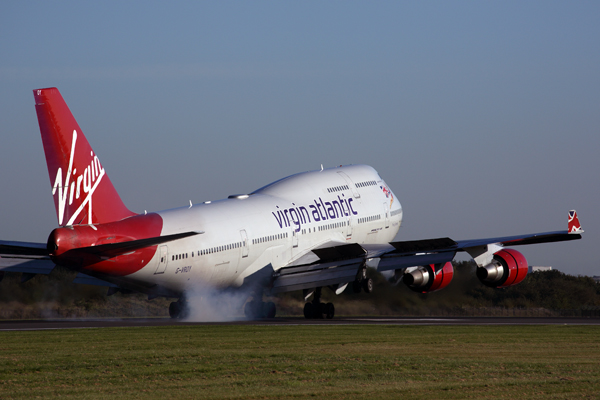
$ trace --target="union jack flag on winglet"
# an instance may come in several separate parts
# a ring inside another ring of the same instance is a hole
[[[577,216],[577,214],[575,210],[571,210],[569,211],[568,224],[568,233],[580,233],[584,232],[581,227],[581,225]]]

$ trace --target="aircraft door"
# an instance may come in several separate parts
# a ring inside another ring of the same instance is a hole
[[[297,233],[295,228],[293,228],[292,231],[292,246],[295,248],[299,247],[298,246],[298,237],[299,233],[298,232]]]
[[[389,204],[386,202],[384,202],[383,205],[384,206],[385,228],[389,228],[389,218],[390,220],[389,214],[390,216],[389,208]]]
[[[352,236],[352,229],[353,231],[352,222],[352,216],[348,216],[346,220],[346,225],[347,223],[346,230],[346,234],[347,238],[351,238]]]
[[[168,249],[167,245],[161,245],[159,248],[159,262],[156,270],[154,274],[163,274],[165,271],[167,266],[168,258]]]
[[[344,180],[352,191],[354,197],[356,198],[360,198],[360,194],[357,189],[355,185],[349,176],[345,173],[341,171],[338,171],[338,173]]]
[[[242,258],[248,257],[249,253],[249,245],[248,238],[247,234],[245,230],[240,230],[240,233],[242,241]]]

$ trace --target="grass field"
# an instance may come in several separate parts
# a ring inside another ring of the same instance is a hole
[[[0,332],[0,399],[65,398],[103,399],[107,398],[150,399],[193,398],[222,399],[269,399],[314,398],[341,399],[454,399],[477,398],[514,399],[567,399],[600,397],[600,328],[591,326],[349,326],[189,326],[154,328],[119,328]]]

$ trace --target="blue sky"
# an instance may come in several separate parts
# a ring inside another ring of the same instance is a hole
[[[565,229],[568,209],[576,208],[587,234],[580,242],[520,247],[531,265],[549,265],[571,274],[600,275],[595,248],[599,240],[600,160],[600,3],[594,2],[199,2],[4,2],[0,3],[0,177],[1,194],[0,239],[44,242],[57,223],[34,107],[32,89],[58,86],[127,206],[137,212],[165,209],[250,191],[291,173],[344,164],[369,164],[376,168],[403,204],[405,218],[398,238],[407,240],[448,236],[458,240]]]

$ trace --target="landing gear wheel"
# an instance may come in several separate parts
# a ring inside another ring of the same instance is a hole
[[[252,300],[247,302],[244,307],[244,312],[245,316],[249,319],[274,318],[276,314],[276,305],[272,302],[265,302]]]
[[[335,308],[333,304],[334,303],[327,303],[325,306],[325,315],[327,319],[332,319],[334,316],[335,312]]]
[[[181,308],[178,319],[186,319],[189,317],[190,311],[189,307],[186,302],[181,305]]]
[[[352,284],[352,288],[355,294],[356,292],[357,294],[361,292],[362,288],[361,282],[355,280]]]
[[[169,314],[170,318],[174,319],[178,318],[181,311],[180,304],[179,302],[171,302],[169,306]]]
[[[267,318],[274,318],[276,314],[276,307],[274,303],[272,302],[265,302],[267,303],[263,303],[263,309],[264,317]]]
[[[245,316],[249,319],[253,319],[260,318],[261,304],[261,303],[253,300],[247,302],[244,307],[244,312]]]
[[[313,301],[305,303],[303,311],[304,315],[306,319],[323,319],[324,317],[328,319],[332,319],[334,317],[335,311],[334,305],[331,302],[326,304],[321,302],[321,286],[315,289]]]
[[[169,314],[172,319],[184,319],[188,317],[189,315],[189,308],[186,302],[178,301],[176,302],[171,302],[169,306]]]
[[[373,290],[373,280],[370,278],[368,278],[362,281],[362,287],[365,293],[371,293]]]
[[[313,318],[316,319],[323,319],[325,304],[323,303],[317,302],[319,303],[313,303]]]
[[[311,319],[313,318],[313,314],[314,308],[312,303],[311,302],[307,302],[304,307],[303,312],[306,319]]]
[[[244,306],[244,315],[249,319],[253,318],[252,302],[246,302],[246,304]]]

